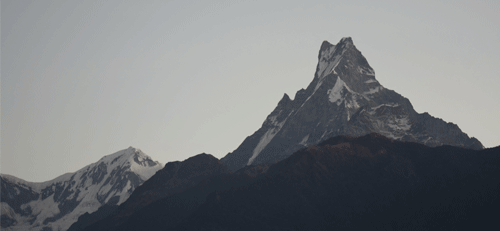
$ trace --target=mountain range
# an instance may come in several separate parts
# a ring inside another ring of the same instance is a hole
[[[28,182],[13,176],[2,174],[0,178],[1,182],[1,224],[2,230],[67,230],[82,214],[94,212],[103,205],[119,205],[126,201],[130,195],[136,188],[147,180],[163,167],[159,162],[155,161],[138,149],[129,146],[129,148],[103,157],[98,161],[83,168],[73,173],[67,173],[52,180],[40,183]]]
[[[417,143],[392,140],[375,132],[361,137],[338,136],[299,150],[286,159],[274,164],[249,165],[233,173],[220,161],[211,155],[200,154],[181,162],[169,162],[151,180],[138,187],[126,203],[119,206],[109,215],[95,222],[85,223],[80,220],[71,227],[79,226],[84,228],[71,230],[98,231],[147,230],[151,231],[182,230],[399,230],[403,229],[424,230],[465,230],[497,227],[496,218],[500,213],[497,209],[500,204],[500,147],[490,149],[476,150],[450,146],[431,147]],[[155,192],[166,192],[167,188],[169,193],[160,194]],[[155,201],[150,204],[143,201]]]
[[[477,206],[489,200],[496,200],[494,193],[497,188],[495,174],[499,149],[485,150],[477,139],[470,138],[455,125],[433,117],[426,113],[420,114],[414,110],[409,100],[379,84],[371,67],[354,45],[351,38],[343,38],[336,46],[324,41],[320,49],[315,77],[307,89],[300,90],[292,101],[286,93],[273,112],[268,116],[259,130],[245,139],[237,149],[220,160],[210,155],[201,154],[180,162],[169,163],[151,179],[135,191],[126,203],[103,212],[83,216],[69,230],[251,230],[324,230],[336,227],[341,229],[398,228],[412,225],[411,212],[424,212],[437,208],[433,203],[449,196],[456,204],[445,202],[445,206],[463,208],[450,213],[438,213],[444,219],[451,219],[452,226],[443,226],[431,216],[424,214],[417,218],[415,228],[458,227],[452,221],[464,213],[477,212]],[[464,179],[468,182],[478,177],[493,183],[487,187],[474,185],[476,191],[485,194],[484,198],[470,203],[462,194],[448,191],[457,188],[456,182]],[[427,197],[432,198],[432,191],[437,191],[438,199],[430,199],[425,208],[411,210],[400,205],[416,206]],[[475,160],[476,155],[491,158]],[[451,166],[441,166],[451,161]],[[376,218],[369,218],[376,211]]]
[[[100,160],[73,173],[68,173],[50,181],[39,183],[28,182],[5,174],[1,174],[1,230],[66,230],[70,231],[155,230],[346,230],[374,229],[393,230],[405,229],[432,230],[442,229],[466,230],[495,226],[495,219],[500,213],[495,210],[500,204],[500,147],[487,149],[476,139],[467,135],[456,125],[414,110],[409,100],[392,90],[385,88],[376,80],[374,71],[350,38],[346,36],[335,45],[325,41],[321,44],[315,75],[308,87],[297,92],[293,100],[285,94],[257,131],[245,139],[237,149],[220,159],[204,152],[182,161],[169,162],[164,166],[137,149],[132,147],[104,157]]]

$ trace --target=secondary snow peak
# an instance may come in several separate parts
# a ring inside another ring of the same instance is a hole
[[[162,168],[162,164],[152,159],[137,148],[130,147],[103,157],[98,161],[84,167],[73,173],[68,173],[49,181],[39,183],[29,182],[13,177],[1,174],[2,207],[11,208],[1,212],[2,218],[7,218],[15,222],[8,225],[2,225],[2,229],[11,230],[65,230],[83,214],[95,212],[100,207],[106,204],[122,204],[136,188]]]

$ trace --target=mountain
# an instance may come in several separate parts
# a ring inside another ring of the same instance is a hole
[[[215,191],[209,195],[204,203],[169,230],[457,230],[496,229],[500,227],[496,219],[500,214],[500,147],[480,150],[474,150],[451,146],[430,147],[419,143],[396,141],[375,133],[360,137],[340,136],[328,139],[318,145],[313,145],[298,151],[286,159],[270,166],[266,173],[252,183],[227,190]],[[164,213],[156,216],[169,219]]]
[[[248,166],[233,173],[229,172],[213,175],[193,186],[188,188],[184,191],[173,194],[158,200],[143,208],[137,210],[128,218],[126,222],[112,229],[106,230],[125,231],[143,230],[154,231],[161,231],[175,228],[178,224],[196,211],[206,200],[210,193],[228,190],[232,188],[250,185],[264,175],[269,168],[269,164],[256,165]],[[96,230],[95,226],[85,230]]]
[[[249,165],[233,173],[212,155],[201,154],[180,162],[171,162],[142,185],[137,188],[126,202],[120,205],[109,215],[78,230],[91,231],[119,231],[146,230],[152,231],[201,230],[443,230],[499,229],[500,225],[495,220],[499,216],[500,196],[500,147],[478,150],[449,146],[430,147],[419,143],[398,141],[387,138],[375,132],[360,137],[338,136],[299,150],[286,159],[274,164]]]
[[[152,176],[157,171],[162,168],[162,164],[153,160],[139,149],[129,147],[128,149],[122,150],[110,155],[105,156],[98,161],[83,168],[74,173],[67,173],[52,180],[40,183],[28,182],[13,176],[2,174],[0,178],[1,182],[1,224],[2,230],[66,230],[77,220],[80,215],[93,212],[103,205],[111,206],[121,204],[128,199],[133,191]]]
[[[460,130],[458,126],[433,117],[426,113],[419,114],[414,109],[409,100],[394,91],[383,87],[375,78],[375,73],[361,53],[355,47],[351,38],[343,38],[335,46],[324,40],[321,46],[318,57],[318,62],[314,78],[307,88],[299,90],[292,101],[286,93],[276,107],[266,119],[260,129],[250,136],[246,138],[238,148],[221,159],[233,172],[247,165],[263,163],[274,163],[286,158],[299,149],[334,136],[343,135],[359,136],[375,132],[396,140],[417,142],[433,147],[443,145],[449,145],[474,149],[478,150],[484,147],[476,138],[471,138]]]
[[[230,173],[229,169],[216,158],[211,155],[203,153],[189,158],[181,162],[177,161],[167,163],[164,168],[159,171],[142,185],[137,188],[126,202],[115,208],[108,215],[104,216],[95,215],[91,214],[75,223],[69,230],[90,230],[95,231],[104,230],[108,231],[113,230],[125,230],[130,228],[130,221],[134,221],[137,216],[145,217],[150,220],[145,223],[140,223],[138,229],[145,230],[151,230],[143,228],[153,223],[160,221],[165,218],[155,216],[154,209],[150,209],[151,206],[157,206],[160,200],[184,192],[197,185],[204,180],[213,176]],[[183,204],[177,200],[173,201],[178,204],[187,205],[178,207],[180,209],[187,209],[193,204]],[[171,210],[173,217],[180,214],[181,210]],[[195,190],[195,194],[204,192],[202,190]]]

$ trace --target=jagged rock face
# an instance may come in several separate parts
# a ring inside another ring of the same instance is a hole
[[[92,213],[105,204],[111,205],[123,203],[139,185],[148,179],[158,170],[162,168],[161,164],[152,160],[140,150],[132,147],[101,158],[98,162],[89,165],[74,173],[68,173],[49,181],[41,183],[28,182],[9,175],[1,175],[1,202],[2,230],[67,230],[71,224],[77,221],[78,217],[85,213]]]
[[[307,88],[299,90],[292,101],[286,93],[274,110],[266,119],[261,128],[252,135],[246,138],[238,148],[220,160],[234,171],[247,165],[265,163],[272,163],[285,159],[300,148],[317,143],[330,137],[341,135],[359,136],[375,132],[396,140],[418,142],[429,146],[450,145],[475,149],[483,149],[482,145],[476,138],[470,138],[455,125],[433,117],[426,113],[420,114],[414,110],[409,100],[394,91],[384,88],[375,78],[375,73],[361,53],[354,45],[351,38],[343,38],[336,46],[324,41],[321,46],[318,57],[318,63],[314,78]]]

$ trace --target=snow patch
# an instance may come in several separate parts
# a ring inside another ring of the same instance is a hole
[[[378,119],[372,122],[372,124],[376,129],[378,131],[383,135],[390,138],[397,140],[399,140],[404,136],[408,134],[407,132],[411,129],[411,124],[408,116],[395,116],[390,118],[382,119]]]
[[[363,83],[368,83],[366,84],[371,83],[378,83],[378,81],[374,79],[370,79],[366,81]]]
[[[31,208],[32,212],[37,218],[35,221],[34,225],[36,226],[38,225],[42,225],[42,222],[47,218],[52,217],[60,213],[60,211],[58,207],[59,203],[54,202],[54,194],[44,199],[46,200],[38,201],[32,201],[26,204],[23,204],[21,207],[23,210],[29,207]]]
[[[299,144],[306,146],[308,138],[309,138],[309,134],[305,136]]]
[[[376,86],[378,87],[372,88],[368,91],[362,93],[365,95],[368,95],[376,93],[385,88],[381,86]]]
[[[318,66],[318,70],[317,75],[320,80],[322,79],[333,71],[334,67],[332,67],[338,65],[338,61],[339,62],[342,55],[345,50],[341,54],[334,57],[332,63],[332,57],[336,50],[337,46],[333,46],[321,52],[320,58]]]
[[[280,116],[282,112],[282,110],[280,110],[276,113],[273,112],[274,115],[272,116],[268,116],[266,120],[267,122],[268,120],[270,124],[274,126],[277,126],[279,123],[277,119],[279,115]]]
[[[136,163],[133,159],[135,157],[131,156],[129,160],[130,166],[130,170],[136,174],[143,180],[145,181],[151,177],[159,170],[163,168],[163,166],[159,163],[157,161],[155,166],[144,166]],[[140,154],[142,154],[144,155],[141,151]]]
[[[348,108],[352,108],[356,109],[360,107],[358,103],[357,102],[357,96],[355,93],[350,100],[346,100],[346,107]]]
[[[343,102],[342,95],[343,90],[345,89],[349,91],[350,92],[352,92],[342,79],[339,77],[337,77],[337,80],[333,88],[327,91],[327,92],[329,99],[330,102],[334,103],[336,102],[338,106]]]
[[[370,68],[367,70],[364,69],[359,66],[358,67],[358,71],[363,74],[371,76],[375,76],[374,70]]]
[[[112,187],[112,185],[108,183],[109,184],[107,184],[103,186],[101,186],[100,191],[99,189],[98,195],[102,195],[100,196],[107,194]]]
[[[5,202],[0,202],[0,214],[2,215],[6,215],[12,218],[16,215],[14,210]]]
[[[299,109],[302,108],[302,107],[314,94],[317,90],[322,84],[322,80],[320,80],[318,84],[316,86],[312,94],[308,96],[308,98],[303,102],[299,108]],[[297,112],[299,111],[298,109]]]
[[[325,136],[327,132],[326,129],[322,135],[319,140],[321,141],[324,136]]]
[[[14,176],[13,176],[6,174],[0,174],[1,177],[8,181],[28,190],[31,190],[35,192],[40,193],[42,189],[44,189],[58,182],[69,181],[71,177],[74,173],[66,173],[52,180],[47,181],[43,182],[31,182],[23,180]]]
[[[402,138],[402,136],[397,136],[395,135],[391,132],[385,132],[382,134],[389,138],[391,138],[395,140],[398,140]]]
[[[261,138],[259,142],[253,151],[252,157],[249,160],[247,164],[247,165],[251,165],[255,159],[260,153],[269,143],[274,137],[281,129],[284,124],[288,118],[283,121],[284,122],[279,123],[276,127],[269,129]]]
[[[318,78],[318,82],[317,82],[313,92],[302,104],[299,109],[312,97],[323,83],[325,77],[331,73],[338,75],[335,70],[342,58],[349,44],[347,43],[341,54],[336,54],[338,55],[332,56],[336,53],[337,46],[332,46],[325,50],[321,51],[318,65],[318,69],[316,73]]]
[[[273,125],[277,123],[277,119],[276,121],[278,115],[274,115],[276,116],[271,116],[267,119],[272,123],[270,124],[274,124]]]
[[[120,199],[118,203],[119,204],[123,203],[128,197],[123,195],[126,195],[131,188],[131,184],[130,180],[128,180],[126,185],[123,189],[120,194],[121,194]]]
[[[385,107],[383,106],[388,107],[396,107],[400,105],[396,103],[389,103],[387,104],[381,104],[375,107],[374,107],[371,109],[374,114],[374,111],[380,108],[381,107]]]
[[[387,124],[388,126],[396,131],[400,130],[404,131],[408,131],[411,127],[411,124],[409,123],[409,119],[408,117],[404,117],[402,118],[395,118]]]
[[[335,57],[333,63],[332,61],[333,66],[330,73],[333,72],[336,74],[338,74],[335,71],[335,70],[339,63],[341,59],[343,54],[342,52],[342,55],[339,55]]]

